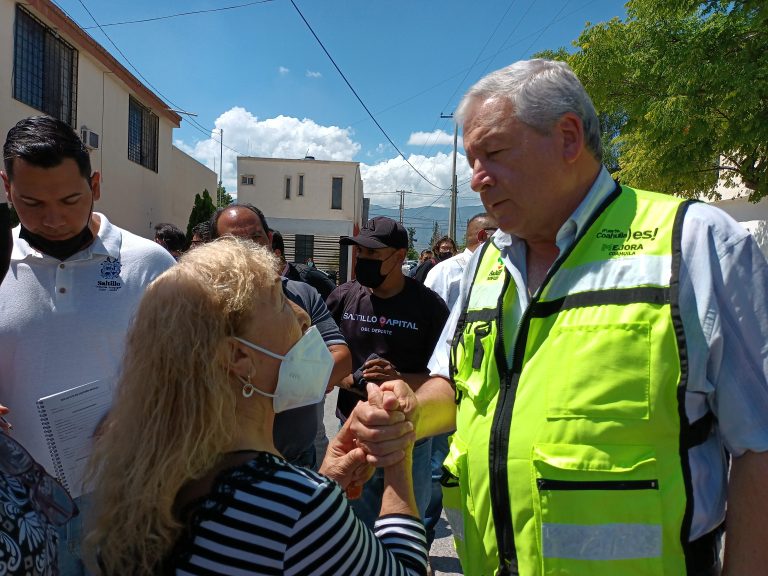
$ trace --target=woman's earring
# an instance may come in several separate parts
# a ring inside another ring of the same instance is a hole
[[[245,382],[242,388],[242,395],[246,398],[250,398],[253,394],[256,388],[250,383],[251,378],[251,374],[250,372],[248,378]]]

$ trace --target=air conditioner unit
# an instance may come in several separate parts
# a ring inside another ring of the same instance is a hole
[[[99,148],[99,141],[100,139],[99,134],[89,129],[85,126],[81,126],[81,138],[83,142],[88,149],[94,150]]]

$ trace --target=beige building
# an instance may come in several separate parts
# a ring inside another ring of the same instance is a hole
[[[153,225],[159,222],[171,222],[185,230],[196,194],[206,189],[215,194],[217,178],[215,173],[172,145],[173,129],[179,127],[182,118],[143,84],[49,0],[27,0],[23,3],[0,0],[0,131],[3,141],[8,130],[21,118],[44,113],[63,119],[80,132],[91,153],[92,167],[102,173],[102,194],[95,210],[105,213],[113,223],[145,237],[153,237]]]
[[[300,159],[284,159],[249,157],[237,157],[238,203],[251,203],[263,211],[271,228],[282,233],[286,246],[286,259],[291,262],[305,262],[310,257],[321,270],[338,271],[340,283],[350,278],[352,263],[350,248],[340,249],[338,241],[341,236],[356,234],[363,222],[363,185],[358,162],[316,160],[311,157]]]

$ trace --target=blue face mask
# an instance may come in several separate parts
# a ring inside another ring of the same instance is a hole
[[[274,411],[276,413],[319,403],[323,399],[334,364],[333,358],[316,326],[311,326],[284,357],[236,336],[237,341],[251,348],[281,361],[277,386],[274,394],[264,392],[241,378],[244,385],[243,396],[249,397],[255,392],[259,395],[272,398]]]

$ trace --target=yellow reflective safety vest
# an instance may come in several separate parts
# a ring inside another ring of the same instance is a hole
[[[485,243],[455,334],[451,354],[451,373],[457,396],[457,426],[444,467],[444,503],[465,575],[499,574],[593,576],[680,576],[687,573],[688,537],[693,509],[687,450],[707,437],[712,422],[688,423],[684,403],[687,374],[685,339],[677,302],[682,222],[688,203],[673,197],[618,186],[554,266],[520,319],[512,319],[518,330],[514,340],[504,327],[518,295],[495,244]]]

